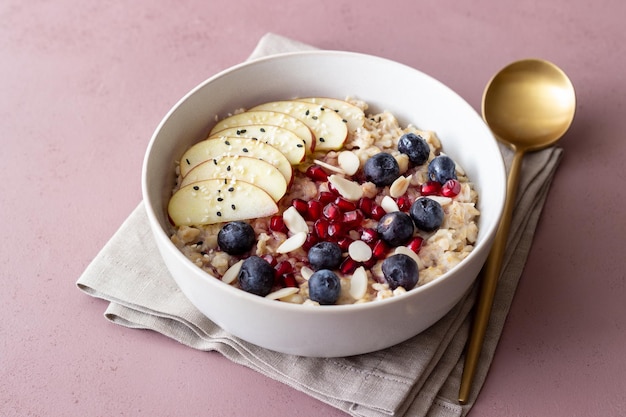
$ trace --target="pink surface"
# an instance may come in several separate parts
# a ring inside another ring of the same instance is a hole
[[[106,305],[77,291],[75,280],[141,199],[140,174],[143,153],[154,128],[171,105],[196,84],[220,70],[244,60],[264,33],[271,31],[325,48],[351,50],[379,55],[406,63],[443,80],[478,109],[483,87],[494,71],[513,60],[530,56],[550,59],[570,74],[578,95],[577,119],[562,143],[566,154],[552,187],[523,276],[489,376],[470,416],[626,416],[626,280],[623,242],[626,226],[623,164],[626,158],[624,18],[626,5],[622,0],[576,1],[440,1],[353,2],[328,0],[275,2],[213,0],[143,2],[105,1],[38,1],[4,0],[0,6],[0,168],[0,217],[4,221],[0,245],[0,416],[112,416],[116,415],[239,416],[341,416],[341,412],[213,353],[198,352],[156,334],[112,325],[101,316]]]

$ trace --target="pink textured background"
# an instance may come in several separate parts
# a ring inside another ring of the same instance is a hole
[[[626,416],[626,292],[624,242],[626,231],[624,162],[626,158],[625,3],[621,0],[416,1],[326,0],[261,1],[201,0],[137,1],[4,0],[0,4],[0,218],[3,224],[0,245],[0,416],[314,416],[339,416],[343,413],[212,353],[194,351],[157,334],[114,326],[101,317],[106,304],[78,292],[74,281],[140,200],[140,172],[143,153],[154,128],[169,108],[189,89],[218,71],[244,60],[264,33],[271,31],[323,48],[342,49],[375,54],[409,64],[446,82],[478,109],[483,87],[492,74],[510,61],[531,56],[553,60],[569,74],[578,92],[577,118],[562,144],[566,154],[554,182],[491,372],[471,416]]]

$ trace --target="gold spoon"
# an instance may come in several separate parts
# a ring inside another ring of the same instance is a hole
[[[482,347],[505,252],[523,157],[526,152],[539,150],[553,144],[563,136],[571,124],[575,113],[576,100],[573,85],[565,73],[555,65],[545,60],[533,59],[526,59],[509,64],[498,72],[490,81],[485,89],[482,100],[482,110],[483,118],[499,141],[509,146],[514,152],[507,182],[507,195],[502,216],[491,251],[485,264],[479,297],[477,304],[473,326],[468,344],[459,394],[459,401],[462,405],[467,403]]]

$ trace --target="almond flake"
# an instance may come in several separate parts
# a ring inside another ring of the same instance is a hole
[[[311,276],[313,275],[314,271],[310,268],[307,266],[303,266],[300,271],[303,278],[308,281]]]
[[[329,176],[329,182],[333,185],[340,195],[350,201],[356,201],[360,199],[363,195],[363,190],[359,184],[355,182],[349,180],[341,176],[333,174]]]
[[[372,254],[372,250],[369,245],[364,242],[360,240],[356,240],[349,245],[348,252],[349,256],[355,261],[360,262],[365,262],[371,259]]]
[[[412,250],[409,248],[405,246],[399,246],[394,249],[394,254],[403,254],[408,256],[412,258],[417,263],[419,271],[420,270],[425,268],[424,264],[420,257]]]
[[[318,165],[331,171],[336,172],[340,174],[344,174],[345,172],[342,168],[332,165],[317,159],[316,158],[313,162],[317,165]]]
[[[242,265],[243,264],[243,260],[241,260],[231,266],[224,274],[222,277],[222,281],[227,284],[231,284],[233,282],[237,279],[239,273]]]
[[[300,214],[295,207],[291,206],[283,212],[283,220],[286,226],[290,232],[295,234],[302,232],[308,233],[308,226],[305,219]]]
[[[307,236],[307,232],[298,232],[284,241],[276,250],[277,253],[288,253],[293,251],[301,247],[305,243]]]
[[[367,273],[364,267],[361,266],[356,269],[352,275],[350,282],[350,294],[355,300],[359,300],[364,297],[367,291],[368,285],[368,280]]]
[[[382,200],[381,201],[381,207],[388,213],[399,211],[399,207],[394,199],[389,196],[384,196]]]
[[[411,179],[413,175],[409,175],[408,177],[401,176],[396,179],[391,185],[389,190],[390,196],[396,198],[401,196],[405,194],[410,184]]]
[[[286,287],[270,293],[264,297],[266,298],[276,300],[285,298],[295,294],[299,292],[299,288],[293,287]]]
[[[452,202],[452,198],[443,196],[430,195],[432,196],[424,197],[422,198],[429,198],[437,202],[442,206],[449,204]]]
[[[347,175],[352,176],[357,172],[360,167],[360,160],[358,156],[354,153],[350,151],[343,151],[338,154],[338,161],[337,159],[339,165]]]

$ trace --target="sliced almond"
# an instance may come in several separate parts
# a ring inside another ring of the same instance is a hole
[[[351,277],[350,282],[350,294],[355,300],[359,300],[363,298],[367,292],[368,284],[368,280],[367,273],[364,267],[360,265],[354,272]]]
[[[349,245],[348,249],[348,253],[351,258],[355,261],[360,262],[365,262],[371,259],[372,254],[372,250],[369,245],[364,242],[360,240],[356,240]]]
[[[382,200],[381,201],[381,207],[388,213],[399,211],[399,207],[394,199],[389,196],[384,196]]]
[[[333,185],[340,195],[350,201],[356,201],[360,199],[363,195],[363,190],[361,186],[357,183],[347,179],[339,175],[334,174],[329,176],[329,182]]]
[[[303,266],[300,271],[303,278],[308,281],[311,276],[313,275],[314,271],[310,268],[307,266]]]
[[[420,257],[412,250],[409,248],[405,246],[399,246],[394,249],[394,254],[402,254],[406,255],[410,257],[414,260],[416,261],[419,270],[424,269],[424,264]]]
[[[241,260],[231,266],[224,274],[222,277],[222,281],[227,284],[230,284],[236,280],[240,271],[241,267],[243,263],[243,260]]]
[[[293,295],[299,292],[299,288],[293,287],[286,287],[270,293],[264,297],[266,298],[276,300],[282,299]]]
[[[283,220],[287,228],[291,233],[296,234],[302,232],[308,233],[308,226],[305,219],[300,214],[295,207],[291,206],[283,212]]]
[[[293,251],[301,247],[305,243],[307,236],[307,232],[298,232],[284,241],[276,250],[277,253],[288,253]]]
[[[439,196],[431,195],[432,196],[424,197],[425,198],[429,198],[437,202],[442,206],[444,206],[451,203],[452,202],[452,198],[443,196]]]
[[[343,170],[347,175],[352,176],[357,172],[360,167],[360,160],[358,156],[354,153],[350,151],[343,151],[338,154],[338,161],[337,159],[338,164]]]
[[[344,174],[345,172],[342,168],[332,165],[320,160],[316,159],[313,162],[317,165],[318,165],[330,171],[336,172],[340,174]]]
[[[410,184],[412,178],[412,174],[407,177],[401,176],[396,179],[391,185],[389,190],[390,196],[396,198],[401,196],[405,194]]]

